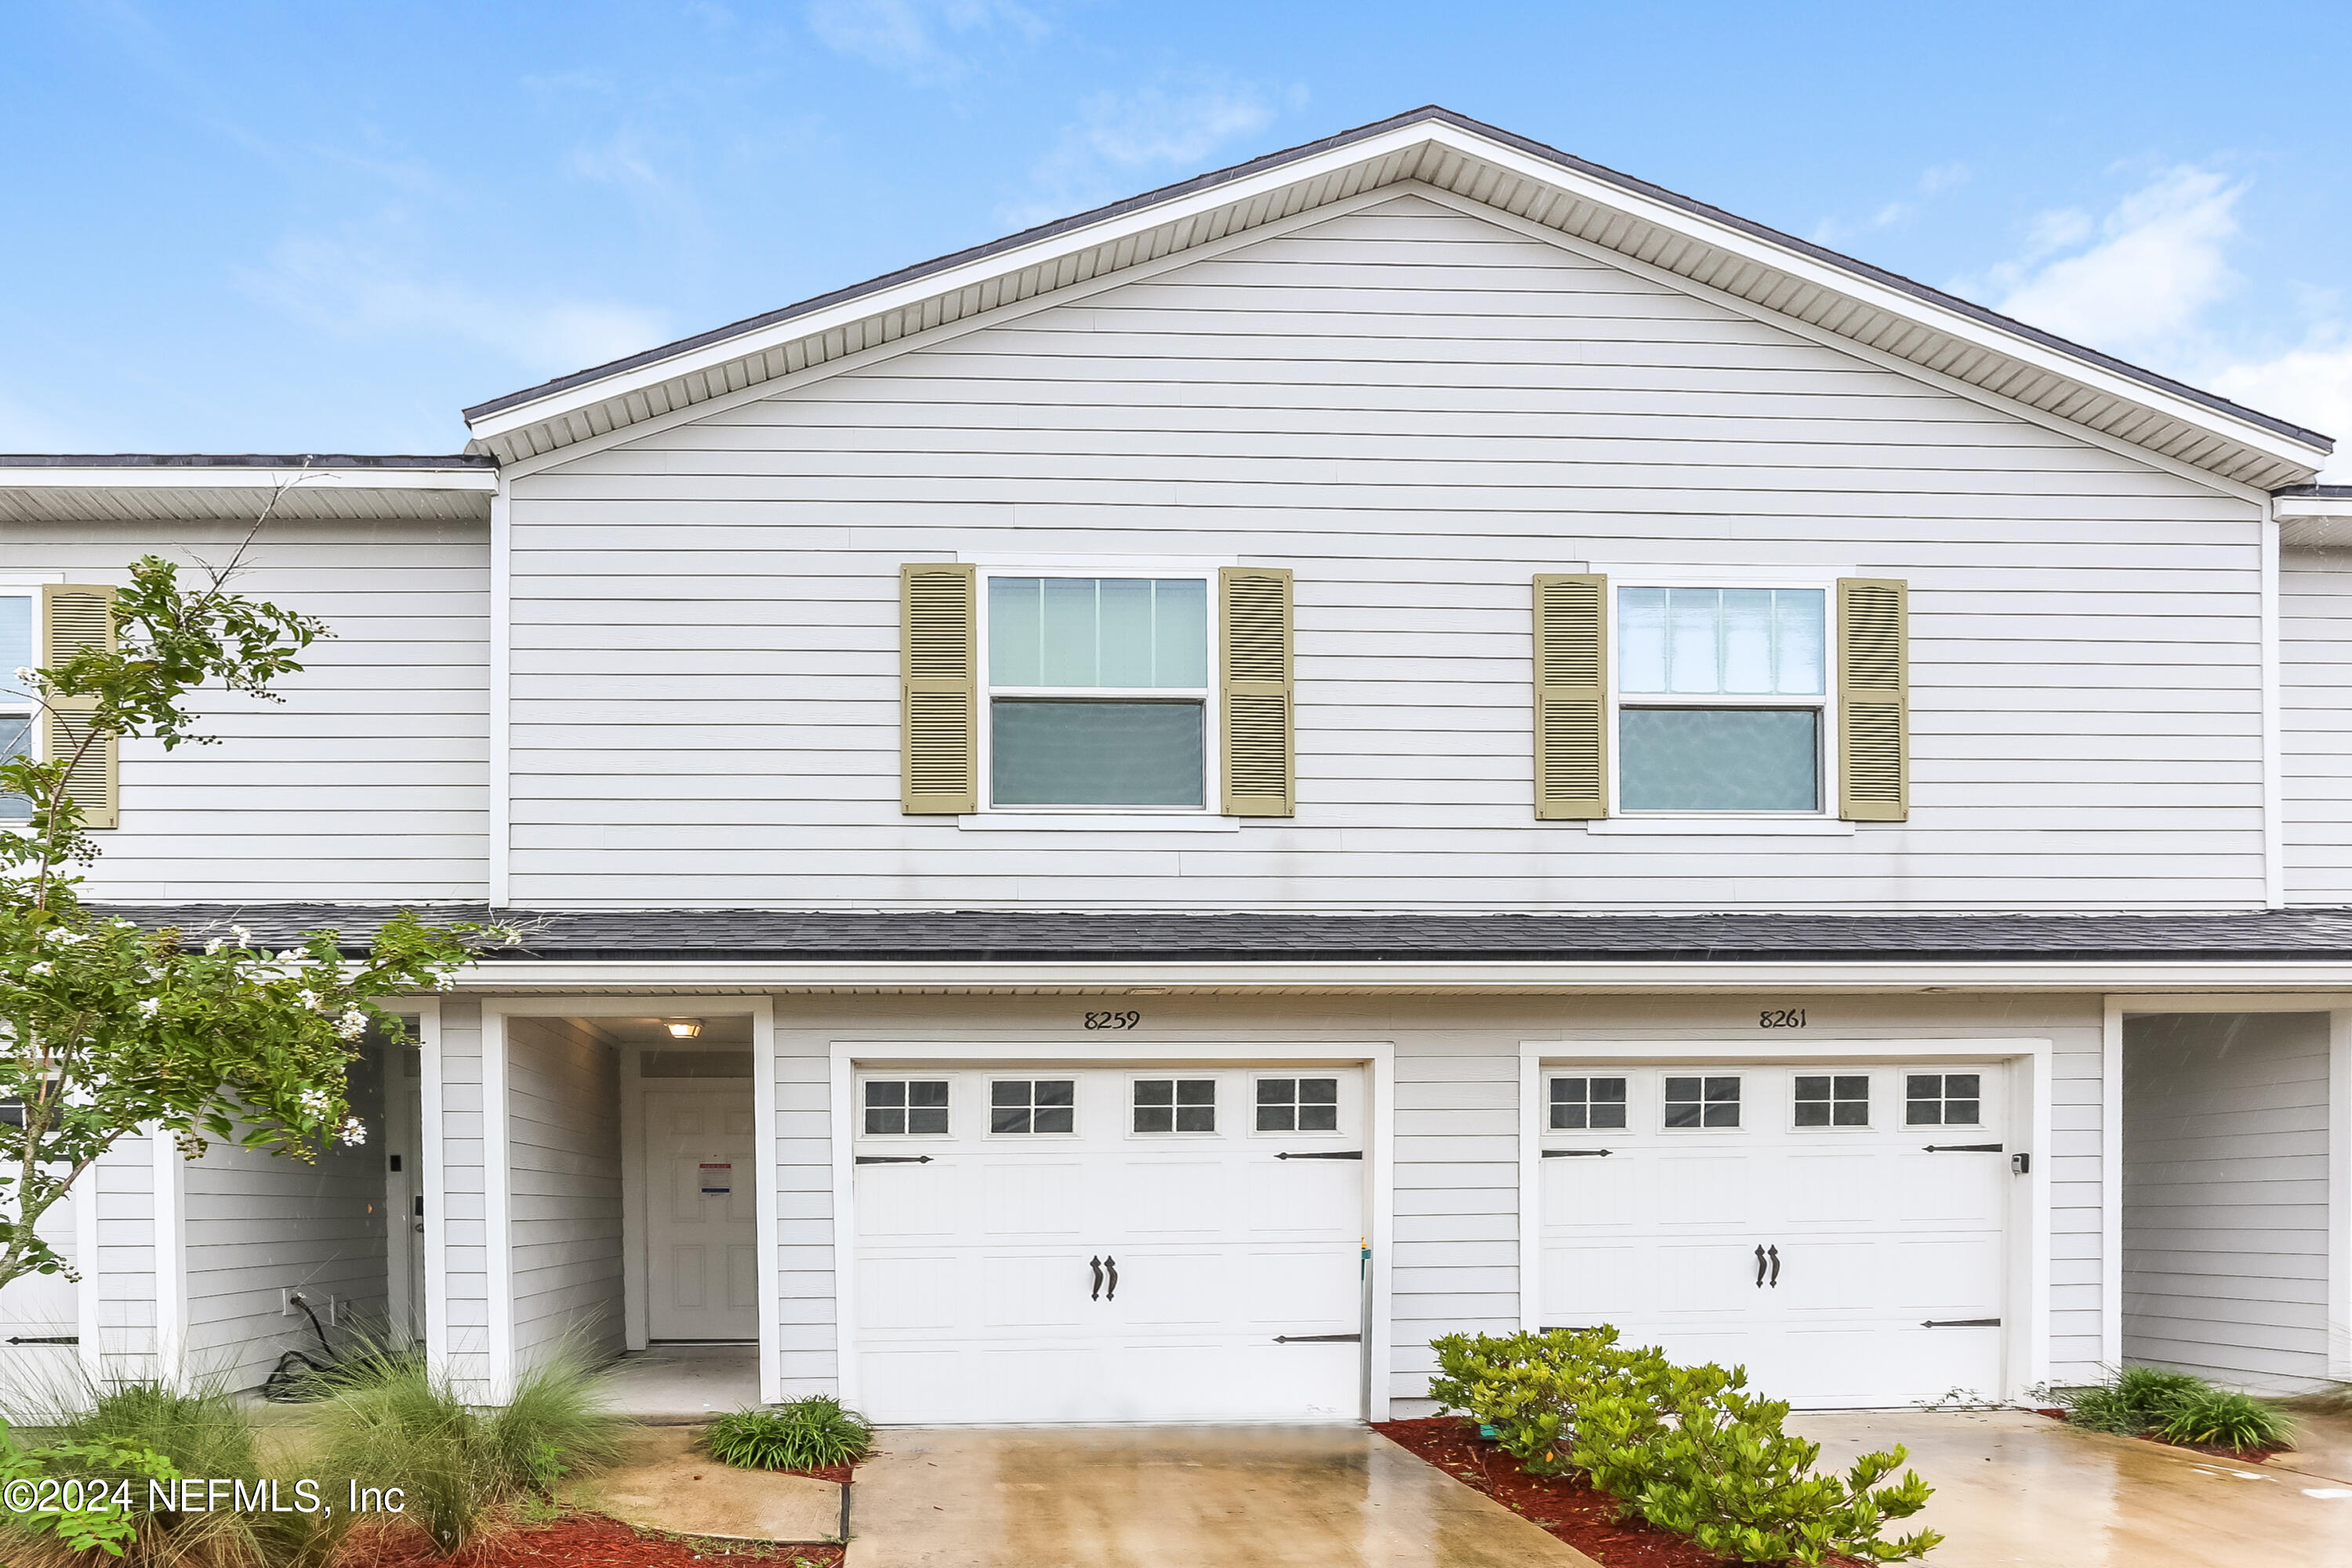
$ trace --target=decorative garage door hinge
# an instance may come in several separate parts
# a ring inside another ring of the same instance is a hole
[[[859,1165],[890,1163],[925,1163],[932,1162],[932,1157],[928,1155],[917,1156],[887,1156],[856,1155],[854,1163]]]
[[[1996,1317],[1991,1318],[1959,1320],[1925,1321],[1919,1325],[1925,1328],[1971,1328],[1998,1327],[2001,1325],[2002,1319]]]
[[[1321,1343],[1360,1342],[1362,1337],[1360,1332],[1343,1333],[1276,1336],[1274,1342],[1280,1344],[1294,1343]]]
[[[1592,1157],[1607,1157],[1613,1152],[1607,1149],[1546,1149],[1541,1152],[1542,1158]]]
[[[80,1342],[78,1335],[50,1337],[30,1336],[13,1336],[5,1341],[7,1345],[77,1345]]]
[[[2005,1146],[2000,1142],[1957,1145],[1924,1145],[1925,1152],[2002,1152]]]
[[[1278,1152],[1275,1157],[1278,1160],[1363,1160],[1363,1152],[1360,1150],[1340,1152]]]

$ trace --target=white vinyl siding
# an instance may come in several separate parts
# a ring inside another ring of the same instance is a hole
[[[194,699],[216,745],[184,746],[167,754],[150,742],[121,744],[120,827],[107,833],[85,897],[125,901],[480,900],[488,892],[488,542],[485,524],[465,521],[280,519],[262,531],[235,591],[324,618],[331,633],[304,654],[305,671],[278,682],[282,705],[206,690]],[[194,520],[177,524],[10,521],[3,565],[8,570],[54,572],[76,583],[126,583],[131,562],[151,551],[186,563],[189,553],[215,562],[228,559],[250,524]]]
[[[2283,552],[2281,565],[2280,746],[2284,799],[2284,885],[2290,904],[2352,905],[2352,550],[2296,550]]]
[[[517,1017],[507,1020],[509,1193],[516,1357],[519,1371],[562,1343],[591,1357],[624,1349],[621,1133],[618,1052],[580,1020]]]
[[[370,1131],[367,1144],[329,1149],[313,1163],[215,1142],[203,1158],[182,1167],[189,1363],[240,1390],[259,1384],[288,1349],[320,1360],[320,1345],[308,1318],[281,1311],[281,1292],[298,1289],[309,1296],[338,1352],[350,1345],[353,1333],[377,1331],[387,1310],[387,1226],[381,1054],[357,1064],[351,1073],[350,1103]]]
[[[483,1398],[488,1396],[491,1368],[489,1354],[490,1291],[487,1222],[487,1176],[485,1153],[483,1027],[479,999],[454,995],[442,1002],[440,1034],[441,1100],[441,1238],[446,1280],[446,1313],[430,1328],[454,1383]],[[445,1303],[428,1300],[428,1314]]]
[[[2328,1378],[2328,1022],[2326,1014],[2159,1015],[2126,1020],[2124,1074],[2124,1355],[2126,1362],[2172,1365],[2263,1392],[2306,1392]]]
[[[1165,908],[2218,908],[2261,902],[2258,505],[1568,250],[1403,194],[1392,201],[684,421],[513,479],[513,893],[521,905]],[[908,559],[1091,560],[1128,552],[1148,560],[1230,560],[1296,570],[1297,816],[1223,834],[1055,826],[977,834],[899,811],[897,578]],[[1714,569],[1727,582],[1858,573],[1911,584],[1911,819],[1835,838],[1606,837],[1532,816],[1528,578],[1591,569]]]

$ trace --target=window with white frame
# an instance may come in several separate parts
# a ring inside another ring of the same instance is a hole
[[[1618,802],[1625,813],[1817,814],[1823,810],[1828,679],[1825,590],[1818,587],[1706,587],[1620,585],[1615,592]]]
[[[0,759],[31,754],[34,749],[34,728],[37,711],[32,694],[14,672],[37,664],[35,595],[0,590]],[[0,821],[30,819],[30,804],[25,797],[0,793]]]
[[[985,595],[989,804],[996,808],[1112,807],[1200,810],[1206,805],[1209,757],[1209,595],[1206,576],[989,574]]]

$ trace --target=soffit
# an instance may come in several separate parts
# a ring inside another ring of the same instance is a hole
[[[1368,193],[1415,185],[1469,199],[1961,383],[2223,478],[2265,490],[2310,479],[2331,444],[2326,437],[2036,331],[1948,295],[1447,111],[1429,110],[1230,169],[467,409],[475,450],[514,463],[1098,279]]]
[[[96,459],[0,458],[0,521],[253,521],[264,515],[287,520],[487,521],[499,479],[495,468],[480,458],[443,458],[441,466],[413,460],[335,459],[323,466],[303,467],[299,460],[139,457]]]

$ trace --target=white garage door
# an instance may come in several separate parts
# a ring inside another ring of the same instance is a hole
[[[1874,1064],[1831,1067],[1547,1067],[1540,1207],[1544,1326],[1617,1325],[1627,1342],[1659,1344],[1678,1361],[1746,1365],[1755,1391],[1808,1407],[1891,1405],[1937,1398],[1958,1389],[1994,1397],[2003,1393],[2004,1222],[2011,1178],[2000,1067]]]
[[[855,1173],[857,1251],[853,1312],[862,1405],[875,1420],[903,1423],[1350,1419],[1360,1414],[1360,1252],[1365,1208],[1360,1072],[1326,1068],[1072,1069],[1045,1067],[860,1073]]]

